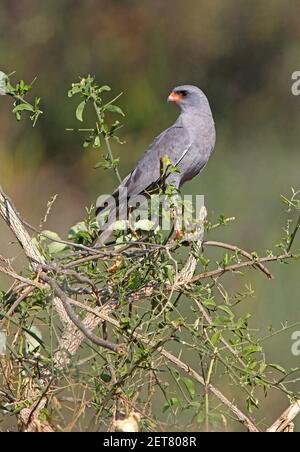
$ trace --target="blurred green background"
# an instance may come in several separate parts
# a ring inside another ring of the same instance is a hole
[[[2,0],[0,4],[0,40],[1,70],[8,73],[15,69],[18,77],[29,81],[38,76],[34,91],[42,97],[42,109],[46,112],[33,130],[26,122],[17,124],[10,112],[10,98],[0,97],[0,182],[12,198],[25,218],[37,226],[45,212],[47,202],[55,193],[59,196],[48,222],[47,228],[56,230],[65,237],[70,226],[85,216],[85,206],[91,205],[100,193],[108,193],[116,187],[114,173],[93,169],[99,158],[98,151],[82,151],[80,138],[64,130],[75,125],[73,101],[67,99],[67,92],[72,82],[89,73],[96,75],[98,81],[112,86],[114,94],[125,91],[119,103],[126,112],[125,126],[121,134],[127,144],[114,146],[114,152],[121,157],[120,169],[123,177],[132,169],[138,157],[154,137],[174,120],[179,112],[166,102],[167,95],[174,86],[184,83],[196,84],[205,91],[210,101],[217,127],[217,144],[215,152],[204,173],[183,188],[184,193],[204,193],[210,217],[216,219],[221,213],[238,219],[227,228],[210,234],[210,238],[231,242],[250,250],[254,249],[262,253],[280,238],[286,221],[280,195],[290,193],[290,187],[300,188],[300,160],[299,143],[300,99],[291,95],[291,73],[300,69],[299,51],[300,29],[300,3],[296,0],[153,0],[149,1],[127,0],[52,0],[48,2],[33,0]],[[281,323],[300,321],[300,294],[299,263],[290,265],[271,265],[277,279],[271,282],[255,271],[249,271],[243,281],[234,280],[231,290],[251,281],[256,297],[242,305],[241,312],[252,312],[254,328],[280,327]],[[291,355],[291,331],[266,342],[267,361],[293,367],[300,366],[300,358]],[[15,256],[20,253],[17,245],[10,243],[11,237],[7,228],[0,223],[0,253],[6,256]],[[271,402],[265,418],[272,419],[287,403],[278,394],[278,403]]]

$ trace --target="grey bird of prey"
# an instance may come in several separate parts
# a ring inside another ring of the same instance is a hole
[[[135,168],[122,182],[112,195],[116,201],[119,210],[121,207],[118,203],[119,192],[120,188],[126,188],[128,196],[131,200],[137,195],[145,193],[146,189],[159,181],[161,174],[161,160],[166,154],[173,164],[178,167],[179,171],[168,176],[167,183],[172,183],[176,188],[180,188],[185,182],[194,178],[206,165],[211,155],[215,145],[216,135],[213,117],[207,97],[198,87],[191,85],[185,85],[174,88],[167,100],[174,103],[180,108],[181,112],[175,123],[155,138],[138,162]],[[104,244],[111,235],[113,230],[110,218],[110,212],[105,228],[97,240],[97,244]],[[105,211],[107,207],[99,206],[96,211],[97,215]]]

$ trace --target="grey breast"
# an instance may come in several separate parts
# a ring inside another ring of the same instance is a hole
[[[187,113],[180,116],[184,127],[188,131],[190,139],[190,148],[178,166],[179,166],[181,174],[180,185],[193,178],[205,167],[214,149],[216,138],[216,134],[214,122],[212,114],[204,112],[197,114],[192,114]]]

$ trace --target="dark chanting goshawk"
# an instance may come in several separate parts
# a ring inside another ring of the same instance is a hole
[[[179,116],[173,125],[157,136],[139,160],[135,168],[122,182],[112,195],[119,209],[121,208],[118,201],[120,190],[126,188],[128,198],[133,199],[144,192],[161,178],[161,161],[164,156],[168,156],[173,165],[177,166],[180,171],[169,174],[166,181],[179,189],[186,182],[198,175],[207,163],[215,146],[216,136],[214,120],[207,97],[198,87],[191,85],[183,85],[175,88],[168,97],[168,101],[177,104],[181,111]],[[113,232],[111,217],[115,216],[115,212],[110,212],[104,229],[97,240],[97,244],[104,244]],[[97,215],[106,211],[107,206],[100,205],[96,211]]]

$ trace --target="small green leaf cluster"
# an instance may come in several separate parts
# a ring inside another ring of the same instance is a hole
[[[113,158],[111,150],[108,146],[108,141],[112,138],[122,145],[123,142],[116,133],[122,126],[119,120],[111,121],[107,114],[111,113],[124,117],[124,111],[114,102],[123,94],[121,93],[110,100],[104,102],[103,95],[111,90],[110,86],[106,85],[99,86],[95,81],[95,77],[89,76],[81,78],[79,82],[73,84],[67,95],[71,98],[75,96],[80,97],[80,101],[77,106],[75,115],[77,120],[82,123],[84,122],[84,113],[90,105],[96,116],[96,123],[95,127],[77,129],[78,132],[82,132],[86,134],[83,144],[83,148],[90,148],[99,149],[102,143],[102,139],[104,139],[108,148],[108,153],[104,160],[97,164],[95,168],[114,169],[118,166],[119,160]],[[75,131],[75,129],[67,129],[70,131]]]
[[[33,103],[28,102],[26,98],[28,94],[32,89],[34,81],[30,84],[26,84],[22,79],[14,85],[11,80],[12,74],[7,75],[0,71],[0,95],[7,95],[13,97],[14,101],[13,107],[13,112],[18,122],[22,119],[23,113],[28,112],[34,127],[36,124],[38,119],[43,112],[40,108],[40,98],[35,96]]]

